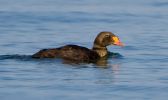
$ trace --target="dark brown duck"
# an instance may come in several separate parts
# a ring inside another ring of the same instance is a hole
[[[82,62],[86,61],[89,62],[97,60],[104,57],[108,55],[108,53],[107,46],[112,45],[123,46],[123,45],[122,41],[121,43],[118,37],[116,36],[111,32],[102,32],[100,33],[99,33],[94,41],[93,47],[92,49],[88,49],[88,48],[76,45],[68,45],[56,48],[47,49],[43,49],[36,53],[31,56],[34,58],[61,58],[67,60],[78,61],[82,61]]]

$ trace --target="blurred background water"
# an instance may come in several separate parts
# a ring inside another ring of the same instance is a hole
[[[70,0],[72,1],[59,0],[0,0],[0,96],[1,100],[63,100],[133,100],[166,100],[168,97],[168,18],[168,1],[166,0],[119,0]],[[75,44],[85,46],[89,48],[92,48],[92,43],[96,35],[102,31],[111,31],[118,35],[122,41],[127,45],[123,48],[112,46],[107,49],[112,52],[116,52],[121,54],[124,58],[111,58],[107,60],[107,66],[98,66],[94,64],[66,64],[59,60],[51,59],[53,60],[35,60],[27,58],[28,57],[23,55],[30,55],[43,48],[50,48],[68,44]]]

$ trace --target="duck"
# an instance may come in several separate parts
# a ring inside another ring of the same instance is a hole
[[[96,37],[93,43],[93,45],[92,49],[87,48],[82,46],[71,44],[70,44],[63,46],[55,48],[43,49],[32,55],[32,58],[40,59],[43,58],[61,58],[65,60],[75,61],[86,62],[93,62],[97,60],[107,56],[109,55],[108,51],[107,46],[112,45],[120,46],[124,46],[124,44],[120,41],[119,37],[114,34],[114,33],[106,31],[102,31],[104,32],[100,32]]]

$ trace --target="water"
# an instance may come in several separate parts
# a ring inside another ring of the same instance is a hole
[[[0,96],[1,100],[48,100],[118,100],[166,100],[168,97],[168,44],[167,46],[168,40],[168,4],[167,0],[141,0],[137,1],[133,0],[126,1],[122,0],[73,0],[69,1],[61,0],[39,0],[41,1],[33,0],[1,0],[0,3]],[[68,64],[59,59],[45,60],[38,60],[32,59],[28,56],[36,52],[40,49],[45,48],[56,47],[71,43],[84,46],[90,48],[92,47],[92,43],[96,35],[102,31],[111,31],[117,34],[126,45],[124,48],[117,47],[113,46],[109,47],[109,51],[120,53],[124,57],[120,58],[109,58],[106,65],[86,64]]]

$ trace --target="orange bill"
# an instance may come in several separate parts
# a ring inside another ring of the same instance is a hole
[[[114,42],[113,44],[119,46],[124,46],[124,44],[120,41],[118,37],[114,36],[116,37],[112,37],[112,38]]]

